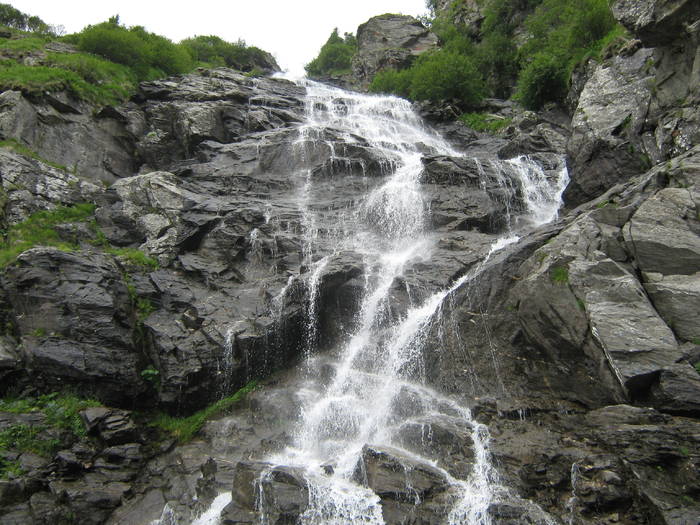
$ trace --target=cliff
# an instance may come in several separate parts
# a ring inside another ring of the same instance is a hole
[[[700,63],[697,2],[617,1],[612,13],[635,37],[617,54],[576,70],[566,107],[530,112],[508,101],[487,100],[488,113],[511,122],[497,135],[474,131],[458,121],[452,105],[413,105],[449,144],[422,125],[409,104],[274,78],[252,78],[222,67],[145,83],[124,105],[98,107],[62,92],[33,96],[10,90],[0,93],[0,168],[3,244],[0,308],[0,391],[0,511],[4,523],[111,523],[188,522],[208,507],[226,523],[292,523],[312,517],[322,524],[347,503],[282,454],[321,435],[330,449],[371,419],[365,411],[389,400],[382,424],[357,451],[357,469],[348,480],[386,523],[694,523],[700,513],[700,374],[700,255],[698,109]],[[225,414],[206,422],[191,442],[151,424],[164,415],[189,415],[246,386],[246,397],[229,401]],[[99,401],[77,406],[76,432],[56,422],[57,391]],[[357,346],[362,378],[336,398],[323,396],[348,370],[343,355]],[[298,434],[315,396],[327,399],[337,419],[319,418],[316,431]],[[401,61],[434,43],[431,36],[400,30]],[[313,475],[329,480],[343,470],[340,450]],[[417,180],[385,184],[408,163],[419,171]],[[360,48],[379,34],[370,22],[357,34]],[[470,503],[478,517],[454,501],[464,494],[488,494]],[[377,252],[413,254],[393,266]],[[473,11],[462,10],[463,23],[478,23]],[[222,505],[209,507],[218,492],[227,496]],[[373,50],[373,69],[387,61]],[[390,396],[385,369],[394,366]],[[564,208],[552,218],[561,190]]]

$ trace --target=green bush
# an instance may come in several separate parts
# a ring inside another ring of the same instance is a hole
[[[507,118],[503,118],[483,113],[465,113],[460,116],[460,120],[473,129],[477,131],[486,132],[494,134],[497,133],[510,124],[513,119]]]
[[[369,91],[375,93],[381,93],[394,94],[402,97],[409,98],[410,90],[413,75],[411,69],[399,70],[387,69],[378,73],[373,79],[369,86]]]
[[[547,102],[553,101],[558,102],[563,100],[568,90],[569,68],[564,58],[560,56],[555,56],[546,52],[541,52],[536,54],[531,62],[521,71],[517,85],[516,98],[526,107],[532,109],[539,109]]]
[[[340,37],[337,28],[334,29],[326,43],[322,47],[318,56],[305,66],[307,73],[313,76],[319,76],[329,74],[341,74],[348,73],[351,68],[352,59],[356,51],[357,44],[354,36],[350,33],[346,33],[344,37]]]
[[[422,54],[413,67],[411,85],[409,95],[414,100],[423,100],[438,101],[448,99],[456,99],[465,107],[475,106],[480,102],[484,94],[483,82],[473,60],[469,57],[455,52],[443,51]]]
[[[269,62],[268,53],[254,46],[248,46],[241,40],[235,43],[228,42],[214,35],[207,36],[197,36],[183,40],[180,44],[183,49],[187,51],[193,62],[205,67],[228,67],[247,72],[252,72],[265,66]]]
[[[192,59],[186,49],[173,43],[164,37],[147,32],[143,27],[139,26],[128,28],[119,24],[118,17],[113,17],[109,21],[86,27],[80,33],[71,36],[69,40],[75,42],[82,51],[101,56],[113,62],[127,66],[133,71],[138,80],[149,80],[168,74],[176,74],[188,72],[193,66]]]

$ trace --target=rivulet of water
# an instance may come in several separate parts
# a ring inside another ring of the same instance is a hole
[[[429,230],[429,208],[420,186],[423,152],[452,156],[461,155],[440,137],[423,127],[408,101],[392,97],[357,94],[303,80],[307,90],[306,123],[301,126],[295,148],[303,155],[309,151],[309,143],[331,135],[337,141],[369,148],[383,170],[382,179],[364,195],[358,196],[356,208],[342,214],[336,229],[343,232],[337,248],[360,255],[364,269],[364,288],[353,331],[334,353],[334,375],[304,405],[287,448],[266,459],[271,463],[303,468],[309,488],[309,506],[300,519],[303,524],[384,524],[379,497],[355,480],[364,445],[392,447],[413,460],[430,465],[449,481],[450,506],[443,517],[446,524],[490,524],[488,508],[493,499],[498,477],[489,460],[487,428],[473,420],[468,409],[422,384],[424,347],[434,319],[439,316],[445,300],[466,283],[478,277],[493,254],[519,239],[511,230],[495,241],[485,259],[450,285],[409,306],[402,314],[391,313],[391,288],[413,263],[428,258],[435,241]],[[508,226],[536,226],[555,218],[566,179],[565,171],[552,181],[537,163],[525,156],[506,161],[493,161],[493,166],[513,196],[519,194],[520,208],[509,210]],[[465,479],[459,479],[440,466],[436,458],[408,449],[400,438],[402,425],[437,417],[448,418],[469,428],[473,451],[473,467]],[[331,254],[317,252],[319,221],[310,205],[314,182],[311,168],[299,172],[299,207],[302,219],[302,247],[309,299],[307,350],[314,351],[318,287]],[[331,169],[347,169],[352,163],[331,140]],[[417,400],[408,416],[396,408],[408,392]],[[259,501],[260,513],[265,516],[265,501]]]

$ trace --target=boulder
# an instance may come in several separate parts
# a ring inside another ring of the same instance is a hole
[[[700,272],[689,275],[677,275],[645,274],[646,280],[644,287],[656,310],[679,339],[687,341],[692,341],[696,339],[700,330]]]
[[[572,133],[567,145],[567,152],[571,160],[570,165],[571,181],[564,194],[564,200],[567,206],[576,206],[599,195],[614,185],[646,170],[649,161],[639,135],[644,126],[652,96],[650,85],[654,77],[652,68],[653,56],[652,50],[642,48],[631,56],[620,56],[598,66],[583,88],[572,121]]]
[[[358,27],[357,34],[358,50],[353,60],[353,75],[361,84],[366,86],[379,71],[387,68],[402,69],[410,65],[415,58],[423,53],[438,48],[438,37],[412,16],[389,14],[385,14],[372,18]]]
[[[621,24],[643,42],[645,46],[654,47],[668,44],[674,41],[686,38],[688,34],[688,26],[700,18],[700,5],[693,0],[678,0],[674,1],[662,0],[615,0],[611,5],[612,13]]]
[[[34,248],[19,255],[16,263],[7,268],[2,278],[2,285],[10,300],[23,347],[23,360],[30,373],[43,380],[46,388],[61,388],[69,384],[104,401],[119,404],[128,402],[144,392],[144,385],[137,371],[142,358],[132,342],[132,308],[127,288],[120,269],[111,256],[93,253],[68,253],[55,248]]]

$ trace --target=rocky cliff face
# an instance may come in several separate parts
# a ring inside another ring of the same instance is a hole
[[[97,112],[58,95],[30,101],[17,92],[0,93],[0,133],[73,170],[65,171],[7,149],[0,152],[4,228],[21,222],[35,212],[86,201],[97,203],[94,220],[59,224],[57,235],[77,248],[70,252],[40,245],[25,251],[2,271],[0,373],[2,394],[32,395],[69,387],[97,397],[111,408],[90,408],[82,416],[90,437],[79,441],[60,437],[61,450],[49,458],[26,452],[11,457],[24,471],[0,482],[0,512],[7,523],[147,523],[162,516],[187,522],[221,491],[234,496],[223,512],[224,523],[253,523],[260,519],[259,495],[264,494],[271,522],[292,523],[311,506],[313,488],[298,467],[260,462],[286,446],[308,390],[329,382],[336,372],[333,348],[354,328],[359,299],[369,274],[361,253],[335,248],[346,233],[339,219],[360,207],[359,195],[379,186],[397,164],[374,150],[366,138],[329,126],[319,135],[309,136],[309,112],[349,111],[343,96],[309,102],[306,88],[280,79],[253,79],[222,69],[144,84],[131,103]],[[390,318],[401,319],[410,308],[476,268],[480,277],[455,289],[425,333],[420,355],[426,385],[402,390],[397,410],[408,416],[396,435],[401,449],[366,443],[355,480],[376,493],[386,523],[442,523],[451,504],[450,477],[467,477],[479,460],[474,431],[484,424],[497,487],[484,518],[495,523],[695,523],[700,512],[700,374],[700,248],[699,193],[697,4],[693,2],[617,2],[613,12],[639,39],[618,56],[587,67],[572,119],[556,110],[535,115],[494,100],[492,110],[516,117],[503,138],[478,135],[452,122],[437,126],[466,155],[447,155],[424,145],[420,187],[430,211],[428,228],[437,239],[430,260],[413,262],[390,286]],[[565,153],[572,181],[564,192],[566,210],[556,222],[525,232],[518,241],[491,255],[491,242],[516,224],[526,198],[504,160],[528,153],[550,181],[557,177]],[[267,378],[232,415],[207,423],[196,440],[181,446],[149,429],[130,409],[195,410],[233,391],[254,377]],[[454,408],[429,417],[417,408],[433,395],[472,411],[467,423]],[[321,349],[313,385],[293,366],[309,347]],[[406,56],[424,47],[424,33],[388,32]],[[0,431],[19,424],[40,428],[43,415],[0,413]],[[124,254],[137,247],[158,262],[157,268]],[[369,22],[357,37],[375,41],[382,33]],[[436,458],[434,464],[421,461],[405,450]],[[387,58],[379,52],[364,73]]]

